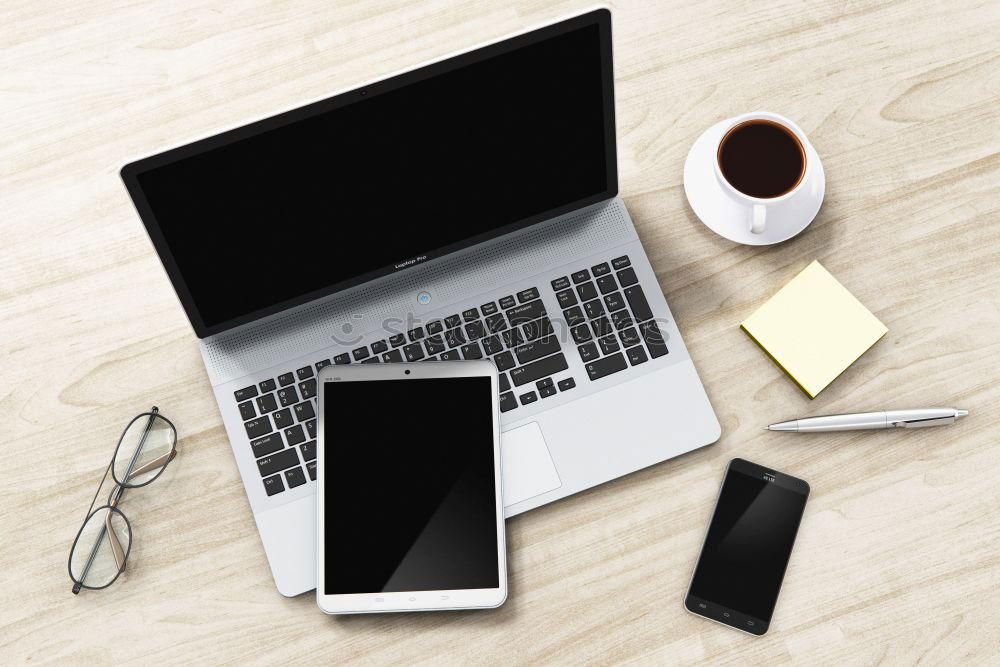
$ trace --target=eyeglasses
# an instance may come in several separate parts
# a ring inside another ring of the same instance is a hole
[[[119,508],[125,489],[143,487],[156,480],[176,455],[176,428],[154,405],[151,411],[137,415],[125,428],[87,512],[86,518],[77,534],[70,551],[68,566],[69,574],[74,583],[72,591],[75,595],[83,588],[98,590],[110,586],[124,570],[131,548],[132,529],[129,521]],[[105,505],[92,509],[110,469],[115,484]]]

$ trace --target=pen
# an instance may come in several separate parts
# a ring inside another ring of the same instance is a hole
[[[969,415],[968,411],[954,408],[931,408],[925,409],[901,410],[822,416],[780,422],[767,426],[764,430],[794,432],[823,432],[872,429],[885,429],[894,427],[915,428],[941,425],[954,423],[957,419]]]

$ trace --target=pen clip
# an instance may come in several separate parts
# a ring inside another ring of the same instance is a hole
[[[923,419],[899,420],[891,422],[892,427],[913,428],[920,428],[954,423],[956,418],[952,416]]]

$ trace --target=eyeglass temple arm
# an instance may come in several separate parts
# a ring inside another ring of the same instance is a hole
[[[171,451],[131,471],[125,480],[128,481],[140,475],[164,466],[172,460],[176,455],[176,449],[172,449]]]

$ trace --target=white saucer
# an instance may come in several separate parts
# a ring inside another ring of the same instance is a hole
[[[684,188],[690,206],[700,220],[708,227],[721,236],[735,242],[750,245],[770,245],[784,241],[797,235],[811,223],[820,209],[825,193],[825,175],[820,158],[811,144],[805,146],[807,159],[813,166],[811,181],[790,199],[779,207],[769,208],[765,230],[759,234],[750,233],[748,221],[749,211],[747,206],[729,196],[715,177],[715,150],[729,121],[722,121],[706,130],[695,142],[689,152],[684,166]]]

